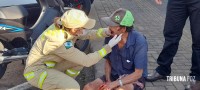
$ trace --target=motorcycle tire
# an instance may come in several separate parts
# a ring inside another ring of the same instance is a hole
[[[91,1],[89,0],[63,0],[65,7],[69,7],[83,10],[88,16],[91,8]]]
[[[82,3],[83,7],[82,9],[88,16],[91,9],[91,1],[89,0],[82,0],[83,5]]]
[[[79,50],[84,52],[87,48],[89,44],[89,40],[77,40],[75,44],[75,47],[79,49]]]

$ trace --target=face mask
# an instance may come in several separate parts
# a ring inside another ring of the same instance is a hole
[[[82,33],[77,34],[78,38],[79,37],[87,35],[88,31],[86,30],[82,30]]]

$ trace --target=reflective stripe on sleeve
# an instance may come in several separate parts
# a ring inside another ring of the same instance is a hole
[[[44,32],[42,36],[42,40],[46,39],[45,38],[45,36],[49,36],[59,38],[57,39],[61,40],[65,39],[65,31],[63,30],[48,30]]]
[[[101,58],[102,57],[106,56],[107,52],[104,47],[103,49],[102,47],[102,49],[97,52],[100,54]]]
[[[28,81],[34,78],[35,75],[33,71],[25,74],[24,75],[24,76]]]
[[[41,73],[40,76],[38,83],[38,86],[41,90],[43,85],[45,78],[46,80],[47,75],[47,71],[45,71]]]
[[[45,40],[45,35],[42,35],[41,38],[43,40]]]
[[[56,63],[55,61],[45,61],[47,62],[43,62],[46,64],[47,68],[51,68],[55,67]]]
[[[101,38],[102,37],[104,36],[102,36],[103,30],[101,27],[99,30],[98,28],[97,35],[97,36]]]
[[[66,74],[72,77],[78,76],[80,73],[80,71],[71,69],[67,69],[66,72]]]

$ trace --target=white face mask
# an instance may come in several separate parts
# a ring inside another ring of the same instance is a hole
[[[79,37],[87,35],[88,31],[89,30],[84,30],[86,29],[82,30],[82,33],[77,34],[78,36]]]

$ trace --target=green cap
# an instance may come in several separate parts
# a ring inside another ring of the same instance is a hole
[[[134,22],[134,18],[132,14],[129,10],[121,8],[119,9],[118,9],[114,12],[108,17],[106,17],[100,18],[109,26],[121,26],[119,25],[124,26],[129,26],[127,27],[133,26]]]

